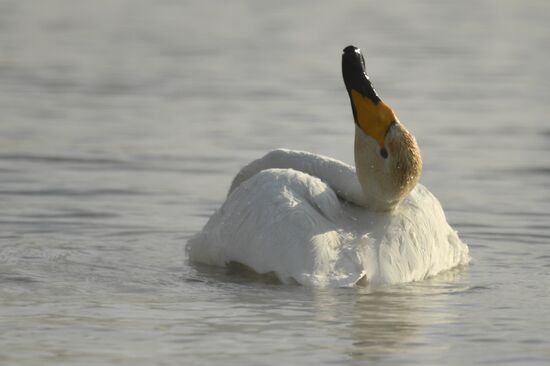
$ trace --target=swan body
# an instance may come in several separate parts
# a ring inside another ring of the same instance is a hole
[[[386,284],[421,280],[443,271],[469,262],[468,248],[448,224],[439,201],[418,181],[422,167],[420,152],[414,138],[399,121],[389,106],[383,103],[375,92],[365,71],[364,59],[357,47],[349,46],[344,51],[342,62],[344,78],[352,106],[355,123],[355,167],[331,158],[305,152],[281,149],[275,150],[245,166],[233,180],[226,201],[209,219],[202,231],[188,241],[187,251],[191,261],[220,266],[233,262],[242,264],[258,273],[274,273],[282,283],[297,283],[310,286],[351,286],[358,283]]]
[[[261,168],[295,162],[309,172],[322,171],[326,174],[338,172],[342,175],[330,175],[335,179],[341,179],[344,186],[348,185],[347,195],[359,194],[361,188],[357,180],[343,178],[355,176],[355,168],[333,159],[309,153],[279,149],[274,151],[244,167],[237,176],[227,199],[220,209],[214,213],[202,231],[189,240],[188,255],[192,261],[221,266],[234,261],[243,264],[260,273],[272,272],[284,283],[298,283],[311,286],[351,286],[362,280],[374,284],[383,284],[416,281],[468,262],[468,249],[447,222],[439,201],[422,185],[418,184],[393,212],[367,210],[343,199],[336,190],[320,178],[292,168]]]

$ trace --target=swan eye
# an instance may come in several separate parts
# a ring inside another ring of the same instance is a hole
[[[385,147],[381,148],[380,152],[381,156],[385,159],[388,157],[388,153]]]

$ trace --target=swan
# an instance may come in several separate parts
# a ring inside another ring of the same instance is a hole
[[[245,166],[232,181],[226,201],[210,218],[202,230],[188,240],[186,251],[191,262],[220,266],[237,263],[260,274],[273,273],[283,284],[296,283],[308,286],[325,287],[353,286],[357,284],[383,285],[421,280],[469,262],[469,250],[448,223],[439,201],[428,189],[418,182],[422,169],[421,154],[415,138],[399,120],[394,112],[376,93],[366,72],[364,58],[359,48],[347,46],[342,53],[342,71],[355,122],[354,167],[337,160],[308,152],[277,149]]]

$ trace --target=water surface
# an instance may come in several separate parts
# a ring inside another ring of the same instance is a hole
[[[202,365],[357,364],[402,365],[547,364],[550,360],[550,130],[546,117],[550,95],[548,59],[550,8],[546,1],[487,1],[438,4],[427,1],[367,3],[234,1],[225,3],[197,1],[4,1],[0,5],[0,364],[110,364],[133,365],[168,364]],[[363,48],[375,87],[417,138],[424,156],[423,183],[441,200],[450,222],[471,248],[472,266],[422,282],[377,289],[363,288],[319,290],[259,282],[218,269],[192,267],[185,259],[184,244],[221,204],[234,174],[247,162],[278,146],[306,150],[352,162],[353,121],[340,73],[340,51],[350,43]]]

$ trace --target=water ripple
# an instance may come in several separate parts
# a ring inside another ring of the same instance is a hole
[[[68,163],[80,165],[83,164],[121,164],[125,161],[111,158],[84,157],[64,156],[50,156],[44,155],[22,154],[0,154],[0,160],[16,162],[31,162],[36,163],[59,164],[64,164]]]
[[[0,195],[13,196],[50,196],[73,197],[84,197],[107,196],[141,196],[151,194],[151,193],[130,189],[81,189],[59,188],[57,189],[47,189],[25,190],[0,190]]]

